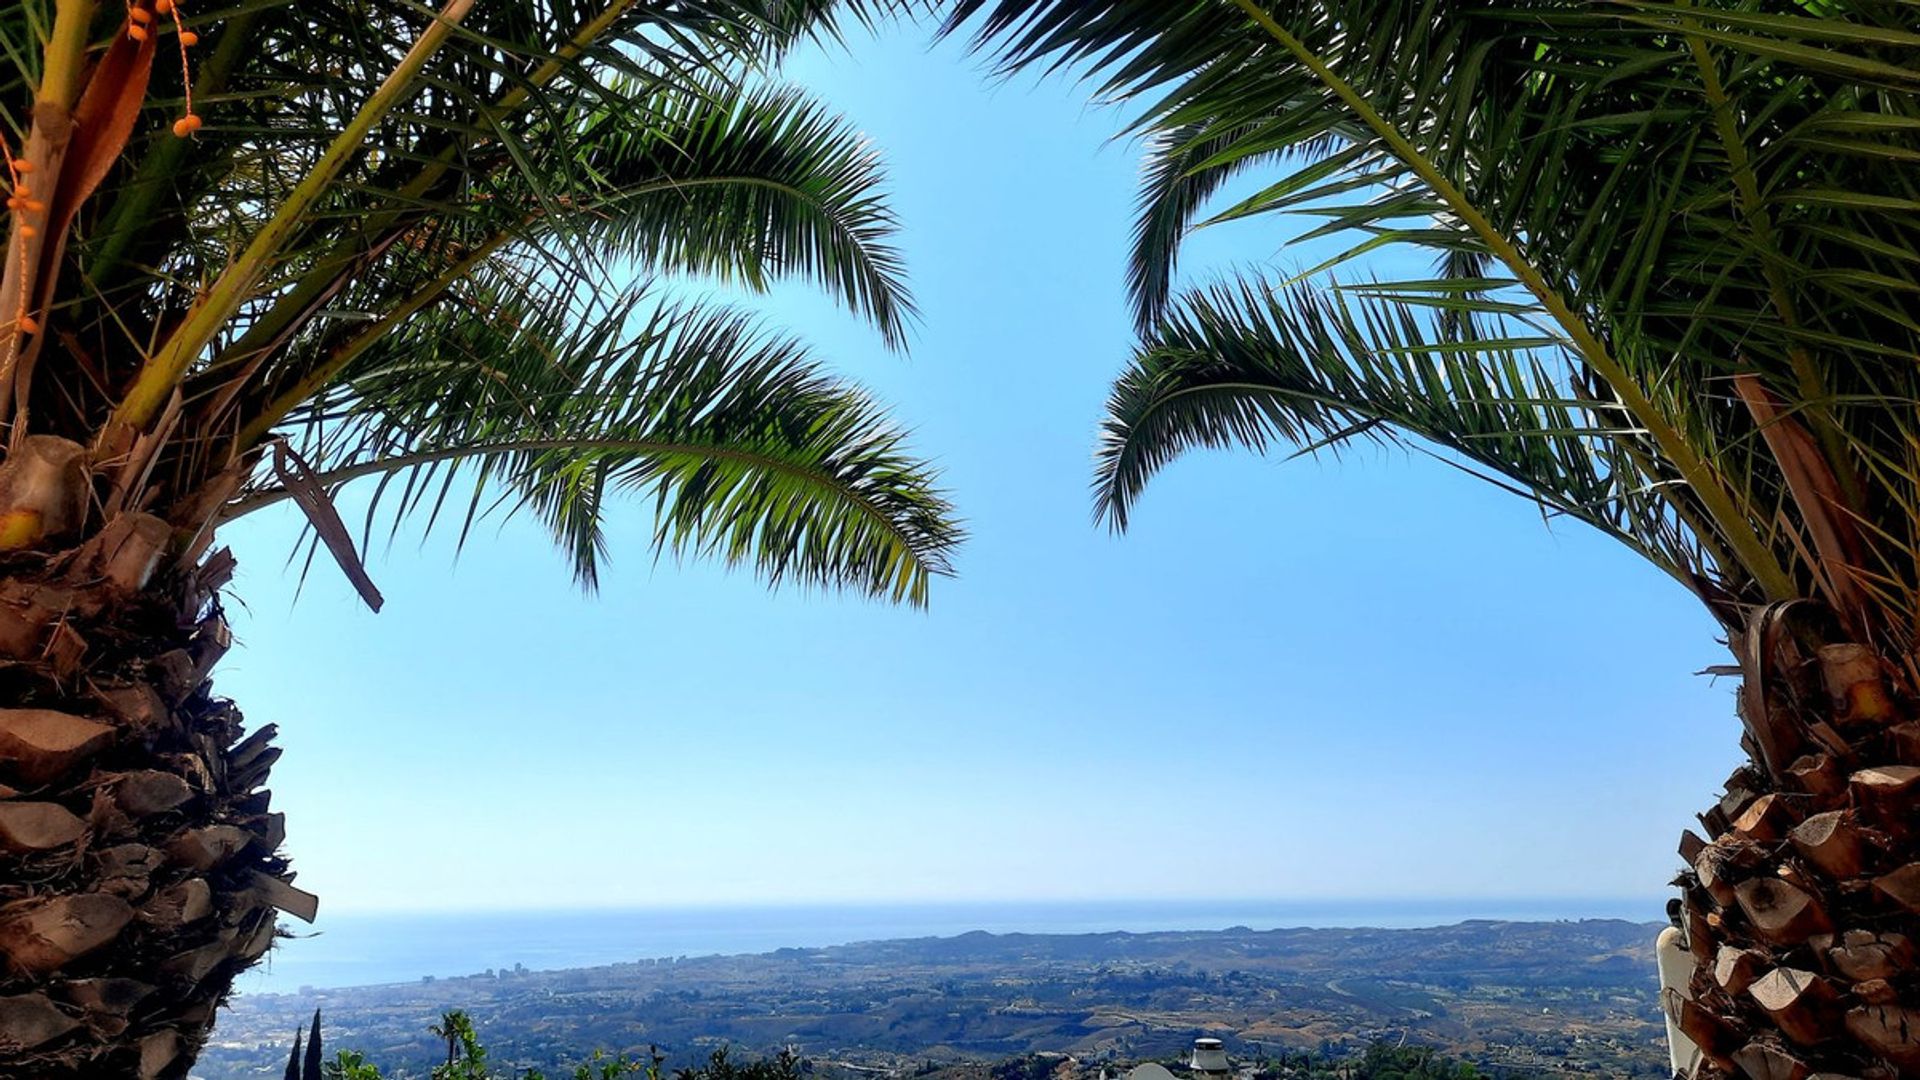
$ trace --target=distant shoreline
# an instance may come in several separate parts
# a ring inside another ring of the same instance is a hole
[[[378,1048],[384,1059],[422,1071],[443,1051],[427,1030],[442,1010],[469,1011],[504,1061],[555,1068],[590,1047],[635,1053],[657,1046],[675,1067],[696,1063],[717,1045],[761,1055],[789,1045],[811,1059],[911,1073],[929,1061],[987,1063],[1032,1053],[1081,1055],[1083,1060],[1149,1060],[1184,1053],[1198,1033],[1223,1038],[1242,1058],[1271,1047],[1356,1049],[1378,1039],[1409,1039],[1490,1060],[1534,1060],[1543,1055],[1605,1075],[1658,1080],[1666,1065],[1653,950],[1660,921],[1608,918],[1509,921],[1482,917],[1440,926],[989,933],[984,931],[823,946],[546,969],[491,965],[460,977],[238,998],[222,1016],[202,1065],[209,1080],[243,1080],[284,1054],[284,1039],[320,1008],[343,1045]],[[823,1080],[858,1080],[858,1072],[841,1070]]]
[[[1406,929],[1453,925],[1470,921],[1547,922],[1610,919],[1646,924],[1662,917],[1661,899],[1601,899],[1585,900],[1240,901],[970,902],[943,904],[804,905],[749,907],[586,909],[536,911],[366,912],[323,913],[313,928],[293,923],[294,939],[282,942],[263,968],[242,980],[242,993],[265,994],[399,984],[427,977],[452,978],[492,969],[561,970],[656,958],[759,955],[785,948],[818,948],[864,942],[953,937],[973,931],[1051,935],[1216,931],[1234,927],[1269,929]]]

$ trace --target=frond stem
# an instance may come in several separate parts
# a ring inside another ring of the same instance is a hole
[[[365,225],[324,254],[224,352],[247,357],[283,336],[283,331],[316,303],[333,284],[338,268],[360,254],[359,240],[390,228],[402,218],[404,211],[396,208],[369,215]],[[532,93],[559,75],[568,61],[581,53],[639,0],[613,0],[598,16],[581,25],[564,46],[530,74],[525,82],[501,96],[483,120],[501,118],[526,104]],[[443,150],[395,192],[402,202],[421,198],[454,166],[457,157],[454,147]]]
[[[36,107],[52,104],[70,112],[78,100],[85,69],[87,38],[95,10],[95,0],[57,0],[53,27],[45,53],[42,78],[36,98]]]
[[[315,367],[264,406],[259,413],[244,424],[232,443],[231,455],[236,457],[260,441],[269,431],[302,403],[325,387],[341,374],[352,361],[410,317],[436,301],[450,288],[493,254],[511,237],[504,231],[450,266],[439,276],[409,297],[381,319],[340,345]]]
[[[360,147],[375,124],[415,88],[415,77],[473,6],[476,0],[449,0],[446,4],[307,174],[281,204],[270,221],[256,233],[243,253],[214,281],[203,298],[155,354],[148,359],[108,423],[107,429],[137,430],[145,426],[219,330],[247,298],[290,237],[305,220],[307,214]]]
[[[1788,284],[1778,264],[1768,257],[1776,249],[1773,223],[1760,191],[1750,155],[1742,138],[1731,100],[1722,81],[1708,43],[1697,34],[1698,22],[1689,16],[1681,20],[1692,58],[1701,77],[1705,96],[1712,109],[1717,136],[1727,156],[1740,213],[1762,254],[1760,261],[1772,306],[1790,335],[1801,327]],[[1787,353],[1805,409],[1806,417],[1843,488],[1852,509],[1858,512],[1863,497],[1858,476],[1848,465],[1847,441],[1832,417],[1829,389],[1805,347],[1793,342]]]

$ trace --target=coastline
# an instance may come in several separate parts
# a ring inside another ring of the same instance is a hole
[[[559,908],[541,911],[325,912],[314,926],[282,924],[296,936],[281,942],[261,967],[243,978],[237,990],[252,995],[393,984],[510,969],[549,971],[648,959],[768,953],[783,948],[816,948],[874,941],[956,936],[967,932],[1053,934],[1224,930],[1229,928],[1404,929],[1450,925],[1473,920],[1552,921],[1606,918],[1646,923],[1663,917],[1659,898],[1564,899],[992,901],[946,903],[768,905],[686,908]]]

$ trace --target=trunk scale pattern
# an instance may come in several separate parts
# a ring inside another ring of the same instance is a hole
[[[1683,834],[1679,852],[1688,867],[1676,881],[1682,896],[1674,910],[1696,965],[1688,994],[1668,993],[1665,1005],[1681,1030],[1703,1052],[1693,1080],[1746,1077],[1756,1080],[1881,1080],[1920,1076],[1920,823],[1920,710],[1915,710],[1908,669],[1859,644],[1832,641],[1831,627],[1799,605],[1774,605],[1733,641],[1743,679],[1739,702],[1750,761],[1730,777],[1720,802],[1699,817],[1708,835]]]
[[[19,488],[25,462],[72,456],[52,439],[35,454],[14,454],[0,478],[7,512],[0,528],[29,531],[38,542],[0,553],[0,1080],[120,1077],[173,1080],[186,1075],[237,975],[263,956],[275,940],[277,909],[312,919],[318,901],[295,887],[280,849],[285,827],[262,786],[276,757],[271,724],[246,733],[239,710],[211,693],[209,672],[232,642],[218,596],[234,567],[225,548],[185,562],[179,527],[138,511],[114,515],[92,535],[54,552],[66,509]],[[28,485],[64,499],[90,484]]]

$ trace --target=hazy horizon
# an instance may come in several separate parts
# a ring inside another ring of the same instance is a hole
[[[687,907],[325,912],[311,932],[295,924],[296,937],[281,941],[262,967],[243,975],[238,987],[245,993],[282,993],[413,982],[425,976],[451,978],[521,965],[534,971],[589,967],[639,960],[766,953],[786,948],[822,948],[867,941],[953,937],[967,933],[1079,934],[1292,929],[1411,929],[1479,920],[1535,922],[1613,919],[1652,924],[1663,917],[1659,901],[1630,898],[1463,900],[1421,899],[1332,902],[1261,900],[1128,901],[711,905]]]
[[[1565,894],[1501,895],[1436,894],[1415,896],[1350,895],[1298,896],[1260,895],[1232,896],[1165,895],[1103,896],[987,896],[946,899],[934,897],[871,897],[776,899],[732,899],[686,902],[649,902],[644,899],[501,905],[446,904],[411,906],[400,904],[374,906],[322,904],[323,916],[384,916],[571,914],[634,912],[740,912],[806,910],[837,910],[958,909],[1142,907],[1182,908],[1287,906],[1325,909],[1415,906],[1429,904],[1465,907],[1481,903],[1493,908],[1517,904],[1538,907],[1595,905],[1610,909],[1638,903],[1661,911],[1668,895],[1665,889],[1651,889],[1640,895]]]

